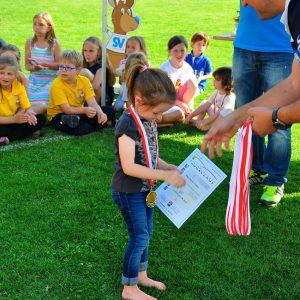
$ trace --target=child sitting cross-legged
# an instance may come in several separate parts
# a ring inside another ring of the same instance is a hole
[[[23,139],[32,136],[35,132],[39,131],[44,124],[46,120],[45,116],[41,114],[37,115],[32,109],[24,86],[19,75],[19,66],[17,61],[13,56],[0,56],[0,145],[6,145],[11,141]]]
[[[54,81],[50,90],[50,99],[47,111],[48,119],[50,121],[50,125],[59,130],[71,135],[84,135],[98,130],[103,128],[108,119],[106,114],[102,110],[95,100],[95,94],[91,84],[88,78],[79,75],[81,69],[83,64],[83,58],[80,52],[73,50],[65,50],[62,54],[59,65],[59,75]],[[87,106],[84,106],[86,102]]]
[[[160,126],[168,126],[173,124],[176,122],[182,122],[193,110],[194,102],[194,98],[196,94],[197,90],[197,80],[192,68],[185,60],[187,52],[188,46],[186,39],[183,36],[177,35],[171,38],[168,42],[168,52],[170,56],[170,59],[163,63],[160,67],[162,70],[166,72],[173,83],[177,92],[177,99],[176,104],[171,107],[168,111],[164,112],[163,117],[159,125]]]
[[[208,100],[202,101],[199,107],[192,112],[186,119],[186,123],[194,126],[201,130],[208,130],[213,123],[219,115],[223,116],[223,117],[229,114],[234,110],[235,106],[235,95],[233,92],[233,88],[232,71],[230,67],[221,67],[213,72],[215,90]],[[207,118],[204,117],[208,114]]]
[[[26,76],[21,70],[20,64],[21,54],[19,49],[17,46],[10,44],[6,44],[0,48],[0,57],[3,56],[10,56],[14,57],[17,61],[19,66],[18,75],[20,78],[21,82],[27,90],[28,82],[28,80]]]
[[[187,55],[185,61],[190,64],[193,69],[197,79],[198,85],[198,93],[201,94],[204,92],[207,83],[207,79],[212,78],[212,68],[210,60],[204,53],[208,47],[210,43],[210,38],[206,33],[202,32],[197,32],[192,36],[191,43],[192,49],[191,53]]]

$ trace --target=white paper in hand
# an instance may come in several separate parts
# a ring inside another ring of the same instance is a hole
[[[172,221],[177,228],[180,228],[183,224],[192,214],[207,198],[226,177],[226,174],[221,170],[198,149],[195,149],[178,167],[186,180],[186,185],[183,187],[178,189],[170,185],[165,182],[160,185],[156,190],[158,198],[157,203],[158,208]]]

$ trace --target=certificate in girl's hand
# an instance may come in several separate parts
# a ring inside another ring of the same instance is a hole
[[[158,198],[156,203],[158,207],[174,224],[179,229],[183,224],[192,214],[217,187],[226,177],[226,174],[221,170],[198,149],[195,149],[178,167],[182,174],[186,180],[186,185],[180,188],[176,188],[164,182],[156,190]]]

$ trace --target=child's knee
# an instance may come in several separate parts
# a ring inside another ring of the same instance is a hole
[[[196,83],[190,79],[187,81],[187,87],[189,90],[193,90],[196,91],[198,87]]]
[[[80,71],[80,75],[86,77],[92,82],[92,81],[94,78],[94,76],[88,69],[84,68]]]
[[[178,112],[178,122],[183,122],[185,119],[185,113],[181,110],[179,111]]]
[[[118,111],[122,112],[124,109],[125,102],[121,99],[117,98],[115,102],[115,103],[114,107],[116,111]]]

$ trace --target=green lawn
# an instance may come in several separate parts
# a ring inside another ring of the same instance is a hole
[[[66,137],[47,127],[45,136],[38,140],[31,139],[0,148],[0,229],[0,299],[120,299],[122,260],[127,238],[122,218],[111,199],[110,182],[113,171],[114,150],[112,129],[82,137]],[[293,126],[293,154],[285,196],[278,207],[271,209],[261,207],[256,201],[261,192],[260,186],[251,190],[251,208],[252,232],[249,237],[232,237],[227,234],[224,223],[233,152],[229,152],[214,161],[229,176],[221,185],[179,230],[156,208],[155,231],[150,246],[150,275],[166,282],[168,289],[165,293],[144,289],[160,299],[299,299],[300,295],[300,250],[299,235],[300,219],[299,166],[300,162],[299,141],[300,126]],[[183,34],[188,40],[195,31],[206,31],[211,37],[219,33],[231,31],[238,4],[237,0],[194,0],[180,1],[137,0],[134,11],[142,20],[141,26],[134,34],[143,36],[147,44],[151,64],[156,67],[167,59],[167,41],[172,35]],[[84,39],[91,35],[101,35],[101,1],[65,1],[59,0],[47,1],[0,1],[0,37],[20,47],[23,57],[25,40],[32,36],[32,16],[40,11],[47,10],[53,17],[63,49],[72,48],[80,50]],[[195,129],[180,125],[173,128],[160,130],[161,158],[178,165],[194,148],[199,146],[204,135]],[[232,46],[230,42],[213,40],[207,52],[215,68],[225,65],[231,65]],[[208,82],[208,90],[198,102],[212,92],[212,83]]]

